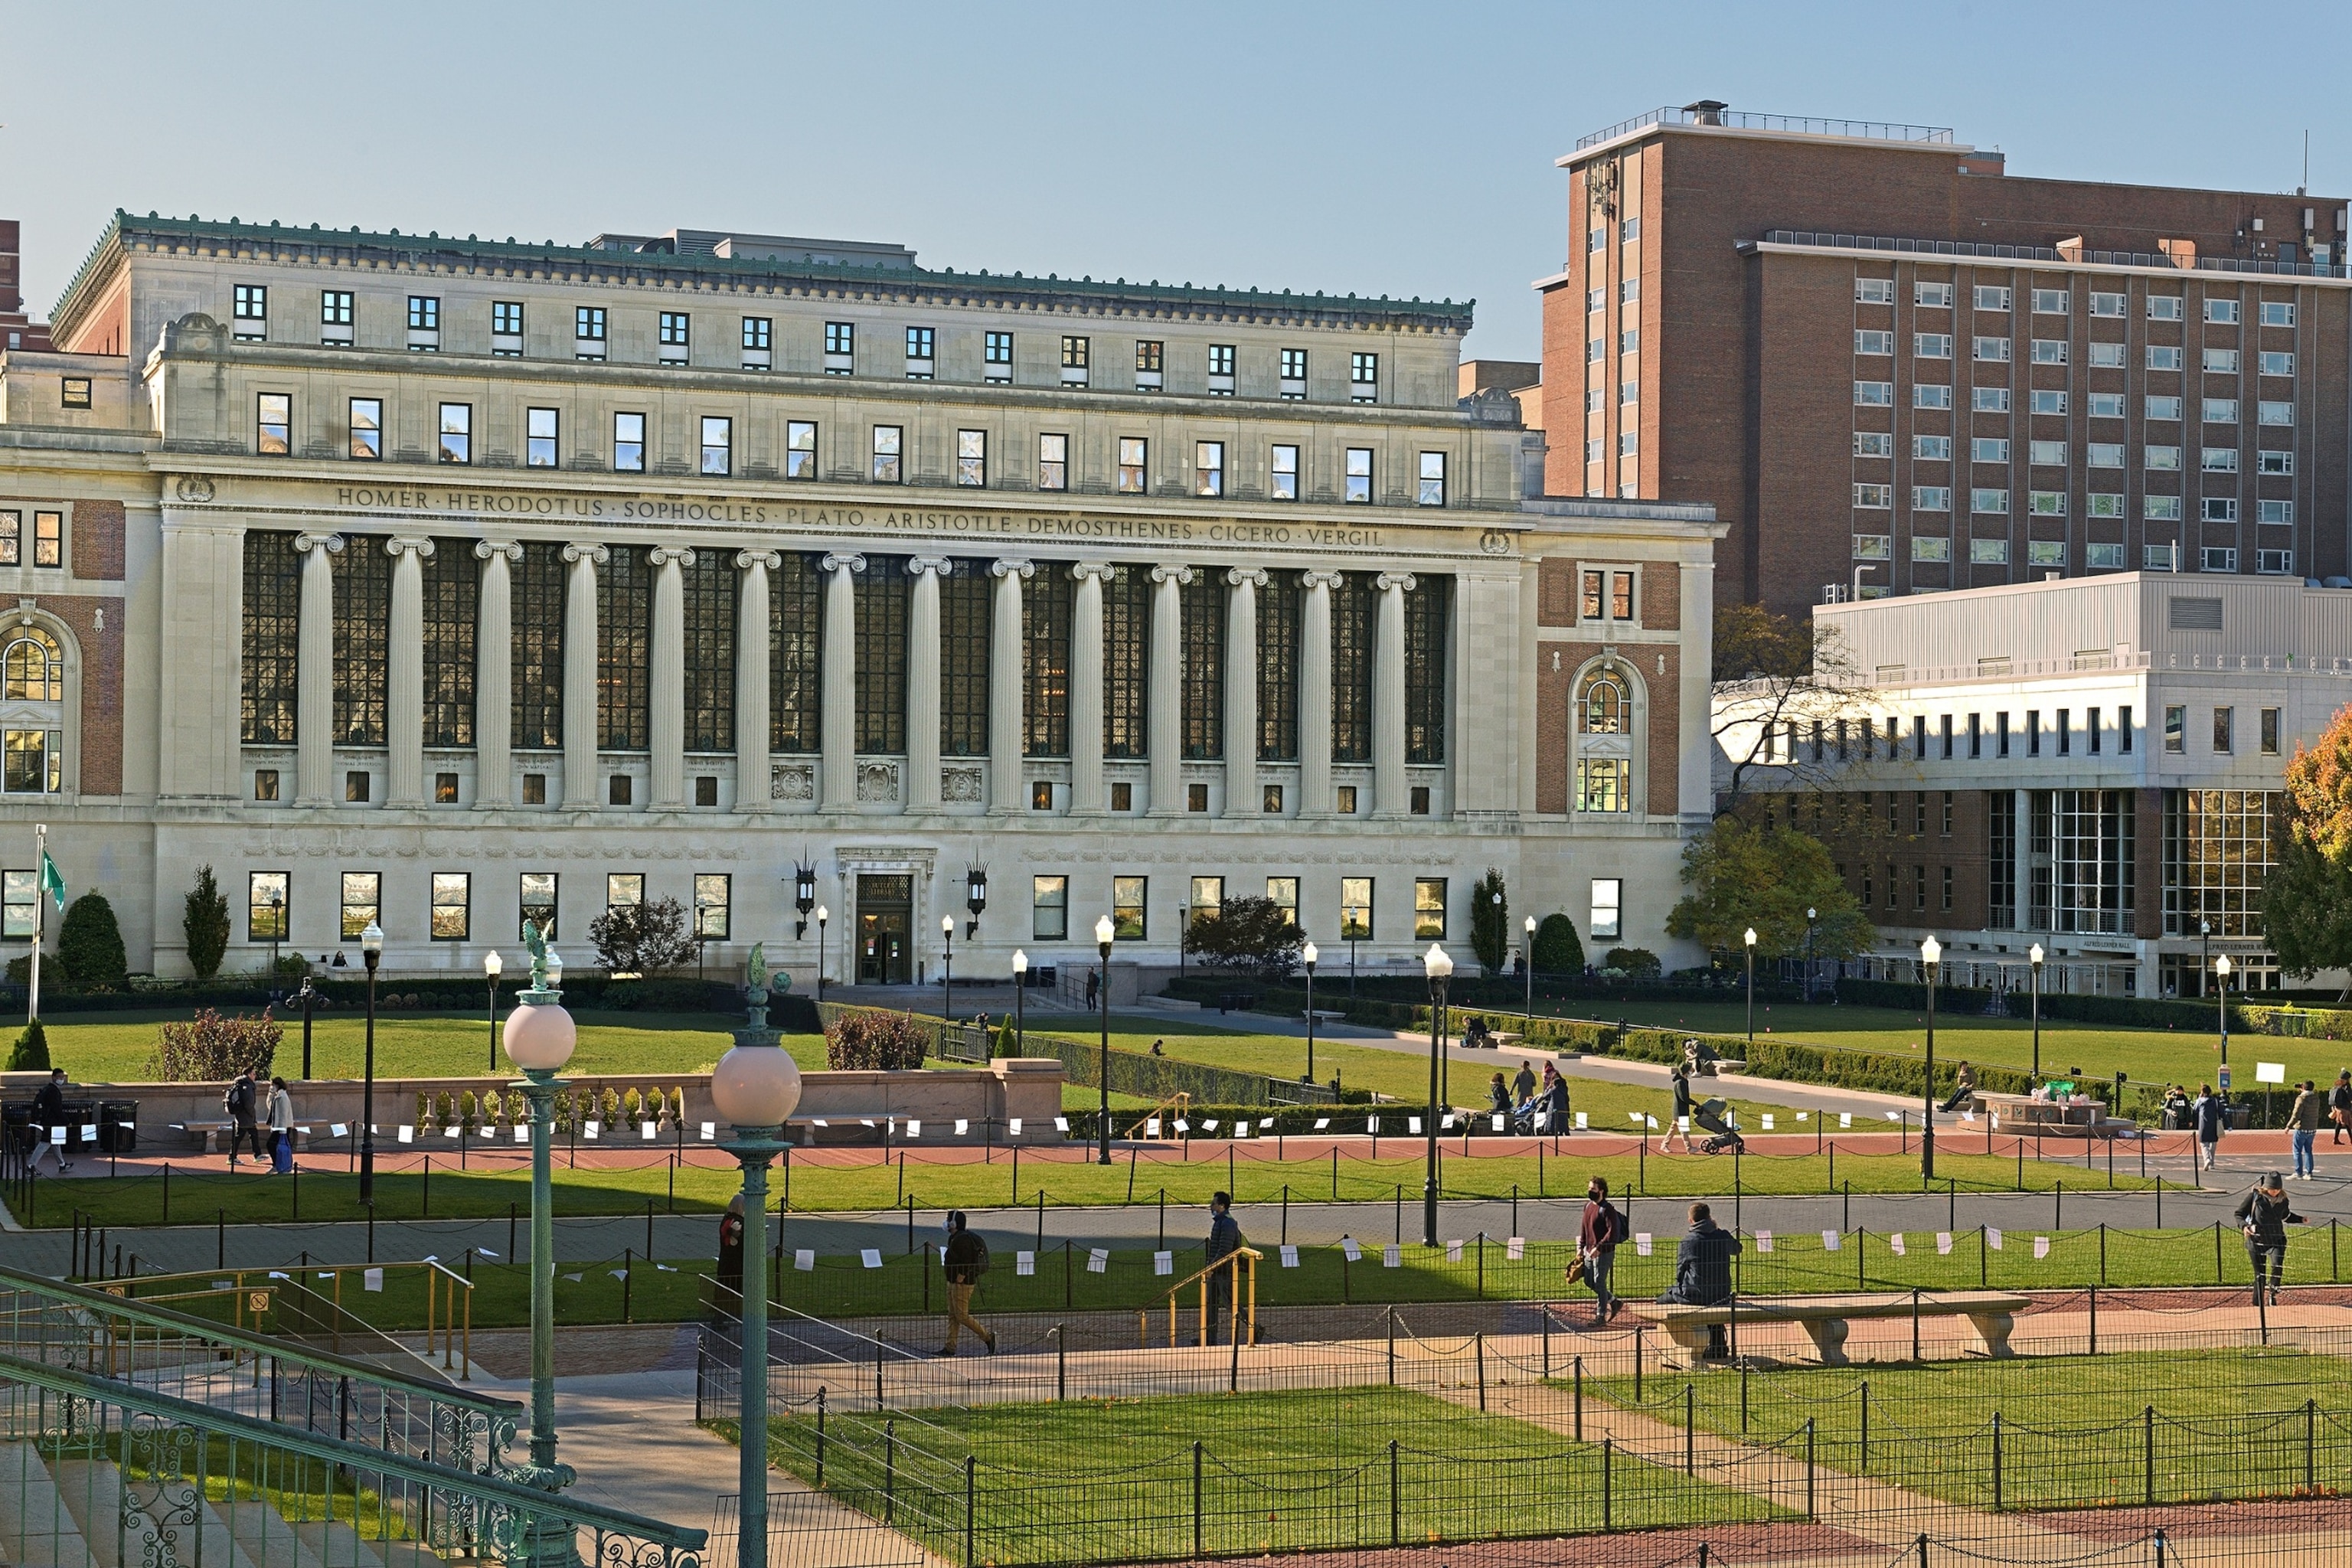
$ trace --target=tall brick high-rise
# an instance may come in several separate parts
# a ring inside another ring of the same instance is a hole
[[[1933,591],[2131,569],[2339,577],[2352,575],[2346,453],[2352,445],[2347,207],[2342,199],[2024,178],[1940,128],[1748,115],[1706,101],[1646,114],[1584,138],[1569,156],[1569,252],[1563,271],[1544,280],[1544,396],[1550,493],[1712,501],[1731,527],[1717,553],[1717,597],[1793,610],[1831,596]]]

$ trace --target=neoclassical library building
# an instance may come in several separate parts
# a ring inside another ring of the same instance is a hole
[[[1245,894],[1289,906],[1333,969],[1393,966],[1442,941],[1467,965],[1471,884],[1494,868],[1521,916],[1568,911],[1590,950],[1634,945],[1687,960],[1664,933],[1685,842],[1708,813],[1712,509],[1541,496],[1542,443],[1507,394],[1459,395],[1467,304],[926,269],[904,248],[690,229],[558,245],[116,215],[37,336],[0,356],[0,846],[7,943],[29,936],[36,821],[69,882],[115,902],[135,970],[186,973],[182,900],[207,865],[231,902],[233,970],[284,952],[350,955],[375,921],[391,973],[474,972],[533,917],[584,967],[588,923],[612,905],[677,899],[716,971],[760,942],[798,985],[937,982],[950,933],[958,975],[1093,961],[1097,920],[1111,917],[1123,961],[1171,966],[1189,914]]]

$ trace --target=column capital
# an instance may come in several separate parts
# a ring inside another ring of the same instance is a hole
[[[422,560],[431,558],[435,552],[435,543],[430,538],[422,536],[393,535],[384,541],[384,553],[396,559],[405,553],[413,553]]]
[[[695,552],[690,547],[656,546],[647,550],[648,563],[656,568],[673,564],[683,566],[692,565],[696,558]]]
[[[1035,570],[1034,563],[1024,559],[1004,559],[994,562],[990,568],[991,575],[1000,578],[1014,575],[1026,579],[1034,576]]]
[[[610,548],[601,543],[568,543],[562,548],[562,556],[566,563],[575,563],[584,559],[598,566],[606,563],[610,558]]]
[[[1112,563],[1098,561],[1089,562],[1082,561],[1073,563],[1070,569],[1070,576],[1076,581],[1083,582],[1090,578],[1097,578],[1108,583],[1116,574],[1117,568]]]
[[[523,557],[523,546],[517,541],[478,541],[473,547],[473,553],[478,560],[488,561],[497,555],[511,563],[519,563]]]
[[[756,565],[772,571],[781,569],[782,554],[776,551],[742,550],[736,552],[733,559],[734,564],[739,570],[748,570]]]
[[[1158,584],[1172,580],[1180,585],[1187,585],[1193,582],[1198,574],[1192,566],[1178,564],[1162,564],[1152,566],[1150,574],[1151,581]]]
[[[828,574],[845,569],[853,574],[861,574],[866,570],[866,563],[863,553],[841,553],[828,552],[822,557],[822,569]]]
[[[909,559],[906,566],[910,575],[921,575],[927,574],[934,574],[942,578],[953,574],[954,564],[952,558],[941,557],[917,556]]]
[[[301,532],[297,534],[292,542],[292,548],[299,553],[307,554],[315,550],[322,549],[331,554],[339,553],[345,548],[345,537],[337,533]]]
[[[1301,573],[1302,585],[1308,589],[1321,588],[1328,589],[1339,586],[1344,579],[1344,573],[1335,569],[1308,568]]]
[[[1412,573],[1401,571],[1384,571],[1375,578],[1376,586],[1382,591],[1400,590],[1409,593],[1416,587],[1416,579]]]
[[[1269,574],[1265,568],[1234,566],[1227,569],[1223,578],[1229,585],[1237,588],[1245,583],[1254,587],[1264,587],[1269,583]]]

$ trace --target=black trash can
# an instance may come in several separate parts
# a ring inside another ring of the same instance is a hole
[[[137,1142],[136,1119],[138,1108],[137,1102],[126,1100],[100,1101],[98,1119],[98,1147],[102,1153],[123,1154],[134,1152]]]

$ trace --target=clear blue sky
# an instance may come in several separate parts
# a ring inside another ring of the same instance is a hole
[[[2352,192],[2352,132],[2329,107],[2352,35],[2352,6],[2133,4],[1748,5],[1038,4],[740,5],[427,4],[127,5],[0,0],[0,214],[25,220],[27,303],[44,315],[114,208],[576,241],[597,232],[717,227],[905,242],[929,265],[1478,300],[1474,353],[1535,358],[1538,310],[1528,283],[1561,265],[1565,178],[1551,163],[1579,135],[1657,105],[1715,96],[1752,110],[1951,125],[1961,141],[2005,149],[2012,174],[2281,190],[2298,184],[2307,126],[2315,191]]]

